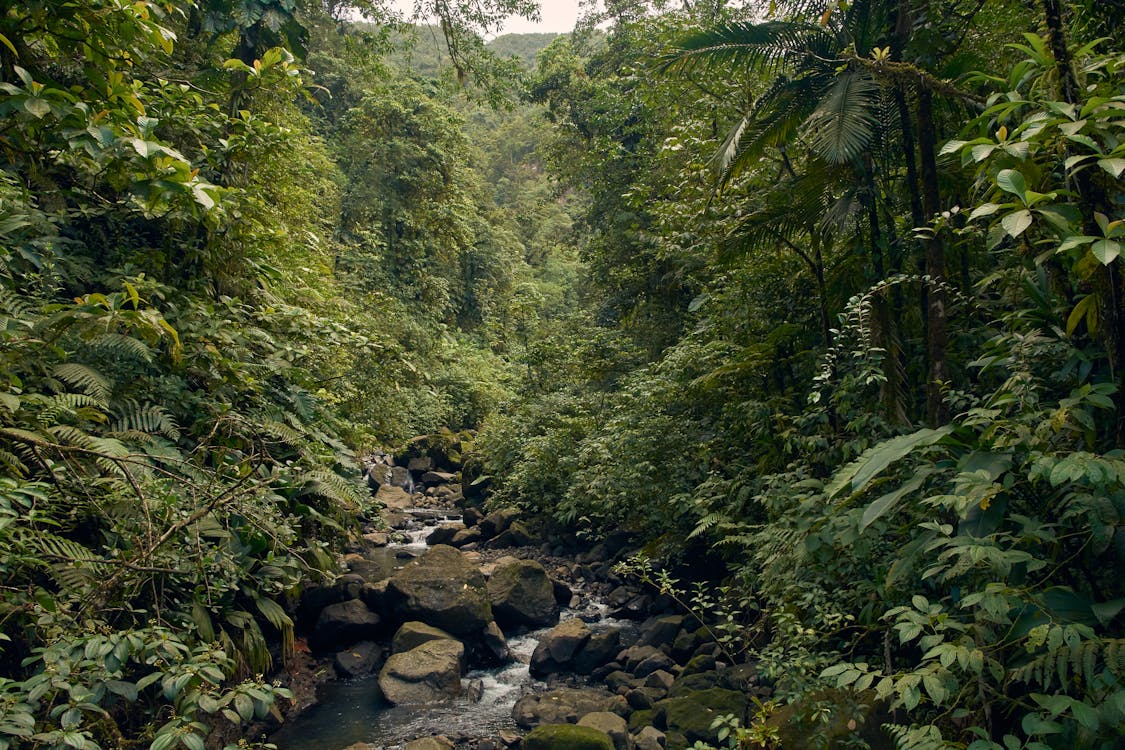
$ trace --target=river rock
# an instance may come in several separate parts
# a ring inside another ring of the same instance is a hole
[[[406,743],[404,750],[451,750],[455,747],[454,742],[444,735],[435,735],[435,736],[419,738]]]
[[[457,640],[447,632],[418,621],[410,621],[403,624],[395,634],[392,640],[391,653],[399,653],[411,650],[427,642],[435,640]]]
[[[481,640],[485,648],[492,657],[498,662],[506,662],[511,656],[510,650],[503,632],[495,622],[491,622],[485,628],[482,635]]]
[[[431,546],[439,544],[444,544],[449,545],[457,533],[465,529],[464,523],[448,523],[442,524],[435,528],[426,538],[427,545]]]
[[[310,639],[311,645],[318,650],[332,650],[351,645],[360,641],[373,639],[377,633],[381,619],[357,598],[347,601],[330,605],[322,610]]]
[[[401,487],[387,484],[380,487],[375,496],[376,501],[383,504],[387,508],[400,510],[412,507],[414,504],[411,494]]]
[[[457,476],[453,473],[430,470],[423,473],[421,480],[422,484],[427,487],[435,487],[439,485],[446,485],[452,483]]]
[[[455,549],[445,545],[435,545],[390,578],[387,587],[387,599],[393,610],[402,620],[419,620],[459,636],[478,634],[493,618],[484,576]]]
[[[371,641],[361,641],[350,648],[336,653],[334,660],[334,667],[338,676],[343,677],[357,677],[367,675],[374,671],[382,659],[382,648],[377,644]]]
[[[616,750],[630,750],[633,746],[633,739],[629,732],[626,720],[617,714],[603,711],[586,714],[578,721],[577,725],[591,727],[605,733],[610,737]]]
[[[592,634],[586,624],[582,620],[575,618],[564,621],[545,634],[534,650],[530,662],[530,671],[532,676],[541,677],[551,673],[569,670],[571,663],[575,656],[589,640]]]
[[[534,538],[525,525],[515,520],[507,529],[493,537],[487,545],[493,548],[502,548],[534,546],[535,542]]]
[[[431,471],[435,465],[434,459],[430,456],[426,455],[411,457],[408,462],[407,467],[409,471],[414,472],[422,473]]]
[[[450,542],[451,546],[462,548],[470,544],[478,543],[482,538],[482,533],[478,527],[471,527],[460,530],[455,534]]]
[[[520,727],[529,728],[542,724],[550,724],[568,722],[576,722],[578,718],[592,712],[608,710],[616,704],[615,696],[600,688],[564,688],[549,691],[540,695],[532,694],[520,698],[513,707],[512,714],[514,720]]]
[[[618,652],[620,644],[620,631],[614,627],[604,631],[592,634],[590,638],[573,660],[572,665],[575,672],[582,675],[590,675],[597,669],[611,661]]]
[[[462,515],[463,521],[466,527],[473,527],[484,517],[479,508],[469,507],[463,510]]]
[[[673,669],[675,665],[672,659],[667,655],[662,652],[658,652],[645,658],[639,662],[633,670],[634,674],[638,677],[646,677],[657,671],[667,671]]]
[[[484,538],[489,539],[508,529],[514,520],[520,516],[521,512],[518,508],[510,507],[504,507],[496,510],[490,513],[479,521],[477,525],[480,529]]]
[[[512,557],[504,557],[497,561],[495,568],[488,580],[487,589],[495,616],[501,625],[524,625],[536,628],[556,624],[560,616],[552,584],[542,564],[533,560],[523,560]]]
[[[614,744],[609,736],[597,729],[569,724],[553,724],[538,727],[524,737],[521,746],[522,750],[614,750]]]
[[[714,745],[718,743],[717,728],[712,727],[713,719],[729,713],[745,723],[748,704],[748,698],[741,692],[717,688],[691,692],[683,697],[665,699],[657,703],[655,709],[668,731],[679,731],[684,735],[689,743],[699,741]]]
[[[684,618],[677,615],[670,615],[651,618],[642,625],[641,633],[637,640],[636,645],[649,645],[659,647],[673,644],[682,627]]]
[[[411,650],[390,655],[380,672],[378,682],[386,700],[395,705],[409,704],[413,705],[437,702],[460,695],[461,689],[461,678],[464,668],[465,650],[463,644],[454,640],[433,640],[424,643]]]
[[[634,735],[634,742],[636,750],[663,750],[666,744],[666,737],[664,733],[652,726],[646,726]]]

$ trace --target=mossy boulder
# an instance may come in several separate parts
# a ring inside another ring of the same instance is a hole
[[[710,688],[689,693],[680,697],[666,699],[657,703],[655,708],[667,729],[682,732],[689,742],[700,741],[713,745],[718,742],[717,729],[711,726],[715,718],[729,713],[745,723],[749,701],[744,693],[720,688]]]
[[[533,560],[524,560],[513,557],[505,557],[498,560],[494,571],[488,581],[487,588],[494,614],[501,625],[540,627],[556,625],[559,619],[559,610],[554,593],[554,588],[542,564]]]
[[[423,555],[409,563],[389,580],[387,588],[387,601],[401,621],[417,620],[459,636],[477,635],[493,620],[492,612],[484,577],[480,570],[468,562],[458,550],[446,545],[435,545]]]
[[[568,724],[552,724],[539,726],[523,738],[521,746],[522,750],[614,750],[613,740],[606,733],[591,727]]]

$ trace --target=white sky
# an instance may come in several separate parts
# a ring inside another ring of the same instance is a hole
[[[537,24],[518,17],[509,18],[503,29],[500,33],[522,33],[541,32],[566,33],[573,30],[579,15],[580,0],[540,0],[541,14],[541,21]],[[409,16],[414,6],[413,0],[393,0],[392,5]]]

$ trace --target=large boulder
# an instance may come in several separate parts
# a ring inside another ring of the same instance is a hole
[[[411,494],[401,487],[388,484],[381,486],[375,496],[376,501],[383,504],[386,508],[401,510],[413,507],[414,501]]]
[[[441,544],[449,545],[459,531],[460,532],[466,528],[464,524],[459,522],[440,524],[426,537],[426,543],[430,546]]]
[[[435,640],[457,640],[447,632],[419,621],[411,621],[403,624],[395,634],[392,640],[391,651],[397,653],[409,651],[427,642]]]
[[[575,618],[564,621],[545,634],[534,650],[529,664],[530,672],[533,677],[542,677],[552,673],[569,670],[575,657],[589,640],[592,634],[586,624],[582,620]]]
[[[576,722],[580,717],[593,712],[609,710],[616,703],[615,696],[601,688],[568,688],[564,687],[538,694],[529,694],[519,699],[513,707],[512,716],[515,722],[523,728],[530,728],[542,724]]]
[[[428,641],[408,651],[391,655],[380,672],[378,682],[386,700],[395,705],[416,705],[437,702],[457,696],[461,693],[461,676],[464,670],[465,649],[463,644],[454,640],[443,639]]]
[[[389,579],[387,587],[387,602],[401,620],[418,620],[460,636],[474,635],[483,630],[493,617],[484,577],[480,570],[471,564],[455,548],[445,545],[435,545],[422,555],[409,563]]]
[[[526,625],[532,627],[542,627],[556,624],[560,618],[552,583],[542,565],[535,560],[523,560],[512,557],[504,557],[497,561],[496,566],[486,586],[495,616],[502,625]]]
[[[321,611],[310,639],[310,645],[317,650],[337,650],[363,640],[372,640],[377,634],[381,619],[357,598],[347,601],[327,606]]]
[[[718,744],[718,728],[712,726],[714,719],[725,714],[731,714],[741,721],[745,722],[749,701],[744,693],[720,688],[711,688],[706,690],[692,692],[681,697],[665,699],[656,703],[655,709],[668,731],[677,731],[683,734],[689,743],[699,741],[713,745]]]
[[[570,724],[553,724],[538,727],[523,738],[521,746],[522,750],[614,750],[614,743],[607,734],[595,728]]]

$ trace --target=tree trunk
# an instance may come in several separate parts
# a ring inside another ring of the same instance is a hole
[[[945,283],[945,252],[942,238],[936,234],[925,240],[925,271],[929,279],[925,305],[927,354],[926,409],[927,422],[931,426],[939,426],[949,421],[949,412],[942,395],[942,387],[949,379],[947,355],[948,334],[947,325],[947,295]],[[922,87],[917,94],[918,130],[923,211],[927,218],[935,217],[940,212],[940,199],[936,158],[936,134],[934,126],[931,93]]]

